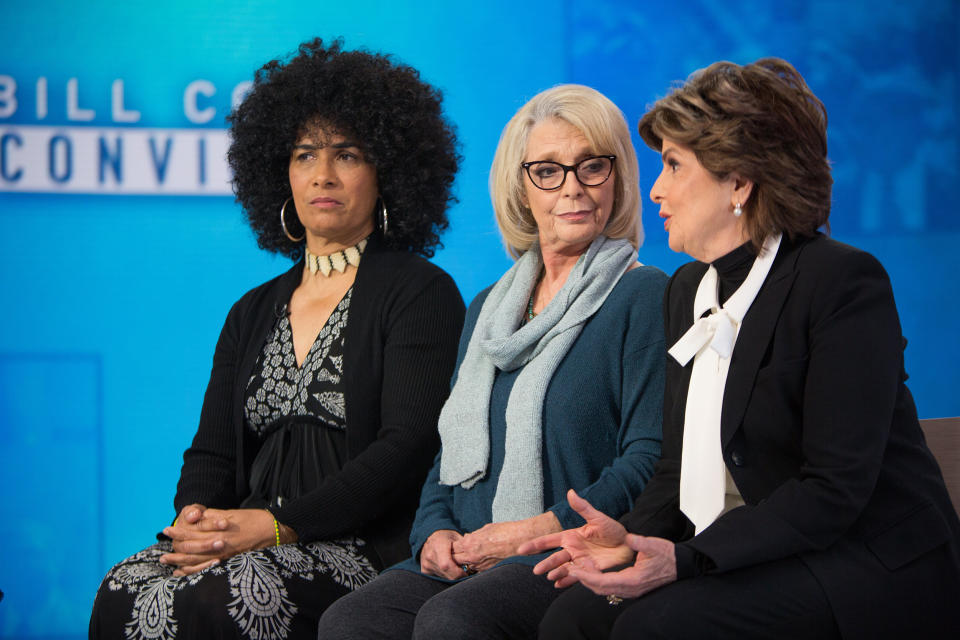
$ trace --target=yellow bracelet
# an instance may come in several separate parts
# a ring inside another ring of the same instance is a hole
[[[279,525],[275,517],[274,519],[275,534],[276,540],[276,546],[279,547],[280,545],[280,534]]]
[[[179,518],[177,516],[174,521],[172,526],[175,527],[177,524]]]

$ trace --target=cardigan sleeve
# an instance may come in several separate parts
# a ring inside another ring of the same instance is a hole
[[[659,270],[646,268],[643,273],[629,274],[636,282],[628,309],[627,326],[620,345],[610,342],[600,348],[616,349],[620,355],[618,388],[606,390],[618,403],[620,408],[617,429],[617,456],[600,473],[596,480],[584,487],[577,487],[578,493],[600,511],[616,518],[629,510],[634,497],[641,492],[652,474],[661,452],[662,404],[664,385],[664,364],[665,354],[662,318],[660,307],[666,276]],[[584,525],[584,519],[570,507],[565,499],[550,507],[564,529]]]
[[[424,483],[419,504],[410,534],[410,543],[413,559],[417,558],[423,545],[432,533],[439,530],[448,529],[463,533],[463,530],[453,513],[453,487],[440,484],[439,474],[442,451],[437,453],[432,467]],[[457,372],[465,355],[483,303],[491,288],[487,288],[475,297],[467,311],[463,329],[459,343],[456,366]],[[456,380],[456,372],[450,382],[451,389]]]
[[[831,546],[854,525],[872,496],[883,460],[903,370],[901,330],[888,277],[879,263],[871,255],[847,248],[816,256],[821,263],[810,267],[816,275],[799,289],[808,295],[809,316],[806,325],[794,328],[806,334],[795,341],[807,341],[806,353],[791,361],[773,361],[758,373],[754,396],[761,379],[776,380],[781,399],[751,401],[767,403],[745,419],[764,424],[771,437],[794,432],[800,451],[800,468],[760,501],[731,510],[686,544],[709,559],[720,572]],[[786,392],[795,378],[799,397],[794,398]]]
[[[453,513],[453,487],[440,484],[439,477],[440,455],[438,452],[433,466],[424,484],[419,505],[410,535],[411,556],[416,559],[427,539],[435,532],[439,530],[451,530],[464,533]]]
[[[390,509],[418,486],[436,447],[436,419],[449,391],[448,383],[454,365],[457,341],[463,322],[464,306],[457,287],[447,274],[435,268],[425,282],[414,273],[397,280],[396,289],[390,292],[391,302],[383,337],[379,424],[373,441],[345,464],[339,473],[325,480],[316,490],[272,510],[276,518],[296,531],[301,541],[327,539],[355,532]]]
[[[235,491],[237,442],[233,419],[233,388],[240,356],[238,345],[240,327],[247,297],[234,304],[227,317],[216,345],[210,378],[204,397],[198,429],[190,447],[186,450],[174,502],[177,514],[187,505],[197,503],[209,507],[225,509],[237,507],[240,501]]]

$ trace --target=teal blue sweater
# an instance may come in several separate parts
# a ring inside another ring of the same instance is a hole
[[[544,510],[551,510],[565,529],[582,525],[585,521],[566,504],[565,493],[571,487],[597,508],[615,519],[626,513],[652,474],[660,452],[665,351],[661,307],[667,276],[654,267],[638,267],[624,274],[598,312],[584,325],[583,330],[555,372],[547,391],[543,414],[543,438]],[[428,537],[437,530],[448,529],[467,534],[493,521],[491,508],[503,462],[506,425],[505,414],[509,394],[520,369],[511,372],[497,371],[490,403],[490,460],[488,475],[469,490],[439,484],[439,454],[425,483],[410,539],[413,557],[392,567],[419,572],[419,552]],[[478,295],[468,309],[458,355],[458,370],[489,288]],[[503,561],[534,564],[537,558],[518,556]]]

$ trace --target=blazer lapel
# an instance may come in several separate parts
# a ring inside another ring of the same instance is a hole
[[[781,311],[796,275],[796,261],[805,242],[788,243],[785,237],[771,271],[745,317],[735,345],[725,386],[721,418],[721,446],[726,447],[741,422],[752,393],[755,379],[763,356],[772,337]]]

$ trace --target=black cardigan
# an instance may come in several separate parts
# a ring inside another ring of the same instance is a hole
[[[347,461],[341,471],[309,494],[272,510],[278,521],[294,529],[302,542],[359,534],[373,546],[385,566],[409,555],[407,537],[422,483],[438,449],[437,418],[447,396],[464,316],[464,305],[456,285],[447,273],[417,255],[382,249],[375,235],[371,237],[357,272],[344,340],[344,383],[347,424]],[[223,509],[237,508],[249,492],[248,473],[258,447],[257,438],[244,426],[244,390],[279,310],[302,280],[302,260],[286,273],[246,293],[230,310],[218,341],[196,436],[186,453],[174,502],[177,513],[192,502]]]
[[[702,559],[701,568],[719,573],[790,556],[799,556],[823,587],[844,638],[938,637],[948,619],[957,624],[956,608],[960,601],[960,525],[934,458],[925,445],[911,394],[904,383],[903,340],[889,279],[873,256],[822,236],[811,239],[783,242],[770,273],[744,319],[732,357],[721,412],[721,439],[724,461],[746,504],[724,514],[698,536],[679,508],[679,482],[685,406],[692,362],[684,367],[667,357],[662,458],[655,473],[623,522],[630,531],[684,542],[677,547],[678,569],[692,550]],[[673,345],[692,324],[694,295],[708,265],[693,262],[677,269],[665,293],[664,312],[667,345]]]

